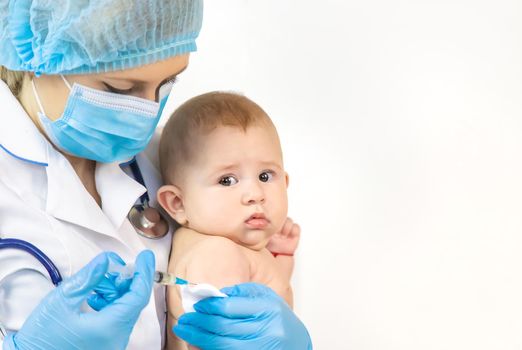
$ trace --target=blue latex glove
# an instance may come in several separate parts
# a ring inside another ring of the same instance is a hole
[[[111,269],[109,264],[109,271],[96,287],[94,289],[94,293],[88,297],[87,302],[94,310],[98,311],[110,304],[115,300],[119,298],[129,290],[132,279],[130,278],[122,279],[119,274],[120,273],[110,271]],[[108,257],[111,264],[126,266],[125,262],[116,253],[109,252]]]
[[[88,297],[87,301],[88,305],[95,310],[99,311],[105,307],[121,297],[129,290],[132,280],[133,279],[121,279],[118,274],[109,274],[111,273],[105,275],[105,277],[94,290],[94,293]]]
[[[263,285],[252,283],[246,283],[222,289],[223,293],[227,294],[229,298],[207,298],[195,304],[194,308],[197,312],[187,313],[181,316],[173,330],[178,336],[190,344],[205,350],[231,349],[254,350],[308,350],[312,349],[311,339],[305,327],[288,306],[285,301],[269,288]]]
[[[48,294],[31,314],[17,333],[10,333],[4,342],[4,350],[27,350],[112,349],[125,349],[134,326],[142,310],[148,303],[151,295],[155,265],[154,254],[150,251],[144,251],[136,258],[135,273],[128,292],[98,312],[81,313],[80,309],[81,305],[103,279],[107,271],[109,259],[108,253],[100,254],[81,270]]]

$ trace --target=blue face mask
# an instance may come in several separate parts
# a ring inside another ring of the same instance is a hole
[[[32,85],[35,96],[40,109],[39,117],[47,135],[58,149],[74,156],[106,163],[127,160],[144,150],[152,137],[173,84],[167,84],[160,89],[160,103],[141,98],[97,90],[75,83],[72,88],[62,75],[65,84],[71,90],[62,116],[53,122],[45,114],[33,81]]]

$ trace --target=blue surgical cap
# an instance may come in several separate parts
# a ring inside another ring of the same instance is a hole
[[[195,40],[199,33],[202,21],[203,0],[0,0],[0,64],[11,70],[35,72],[37,74],[72,74],[99,73],[130,68],[151,63],[196,50]]]

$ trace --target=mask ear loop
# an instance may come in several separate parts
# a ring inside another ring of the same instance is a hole
[[[45,115],[45,112],[42,104],[38,93],[35,86],[34,79],[34,77],[31,81],[32,88],[33,92],[34,95],[39,108],[41,113]]]
[[[71,89],[72,91],[72,88],[70,84],[65,77],[61,74],[60,75],[60,76],[70,91]]]
[[[37,103],[41,113],[45,115],[46,115],[42,104],[38,93],[35,86],[34,79],[34,77],[31,81],[32,89]],[[61,73],[60,76],[70,91],[72,89],[71,86],[64,76]]]

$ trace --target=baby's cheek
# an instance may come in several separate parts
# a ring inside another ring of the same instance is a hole
[[[192,228],[199,232],[211,235],[218,235],[223,236],[232,229],[234,224],[238,218],[238,213],[227,206],[221,205],[209,205],[201,209],[194,217]]]
[[[282,227],[288,215],[288,198],[286,192],[286,188],[284,191],[280,191],[278,195],[276,200],[271,204],[274,210],[273,214],[275,219],[273,224],[276,226]]]
[[[280,210],[285,207],[287,206],[287,202],[288,200],[286,192],[281,191],[280,189],[276,191],[274,188],[273,194],[270,197],[270,202],[272,202],[271,206],[272,205],[276,207]]]

